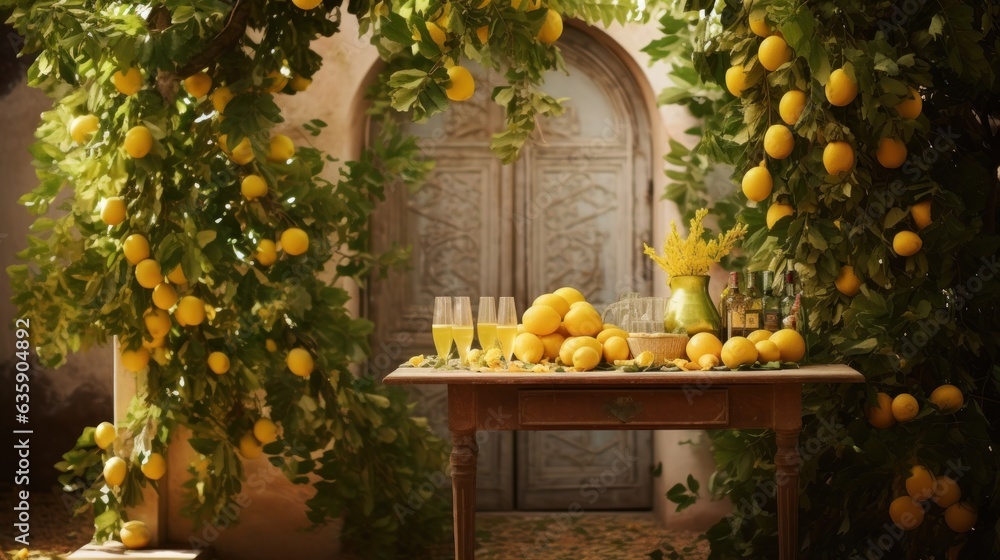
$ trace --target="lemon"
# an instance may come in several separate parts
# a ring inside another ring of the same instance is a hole
[[[150,247],[146,238],[140,234],[131,234],[125,240],[123,244],[123,252],[126,259],[130,264],[136,265],[150,257]]]
[[[884,168],[895,169],[901,167],[905,161],[907,156],[907,148],[905,143],[901,140],[897,138],[886,137],[880,139],[876,153],[877,160]]]
[[[277,426],[273,421],[267,418],[260,418],[255,421],[253,428],[253,434],[256,439],[264,445],[277,441]]]
[[[303,348],[294,348],[287,353],[286,360],[286,364],[289,370],[294,374],[301,377],[308,378],[312,373],[315,367],[315,362],[310,352]]]
[[[772,340],[765,340],[754,343],[758,353],[758,361],[762,363],[774,362],[780,360],[780,352],[778,347]]]
[[[792,132],[787,126],[780,124],[774,124],[769,127],[765,133],[764,140],[764,151],[771,157],[775,159],[785,159],[790,155],[794,147],[794,138]]]
[[[932,211],[931,201],[929,199],[911,206],[910,212],[914,223],[918,229],[923,229],[932,223],[931,211]]]
[[[638,367],[644,368],[649,367],[653,365],[654,359],[654,354],[650,351],[643,351],[635,358],[635,362]]]
[[[187,284],[188,281],[183,270],[183,267],[179,264],[167,275],[167,279],[172,283],[176,285]]]
[[[749,27],[754,34],[760,37],[767,37],[771,35],[772,31],[765,18],[765,10],[754,10],[749,14],[748,21]]]
[[[218,114],[223,114],[229,102],[233,99],[234,95],[228,86],[221,86],[214,91],[210,97],[213,107]]]
[[[548,9],[546,13],[546,17],[544,22],[537,35],[538,40],[544,44],[550,44],[559,39],[563,32],[563,21],[561,15],[554,10]]]
[[[144,325],[153,339],[165,337],[169,333],[171,326],[170,315],[165,310],[150,308],[144,314]]]
[[[212,83],[211,77],[206,72],[199,72],[190,76],[183,81],[183,85],[188,94],[196,98],[201,98],[207,95],[211,89]]]
[[[556,332],[550,334],[538,337],[542,344],[544,349],[543,354],[543,358],[550,360],[554,360],[558,357],[560,349],[566,337]]]
[[[597,311],[592,304],[586,301],[578,301],[570,304],[570,310],[575,309],[579,307],[585,307]]]
[[[251,144],[249,138],[244,137],[232,151],[230,154],[230,158],[236,163],[240,165],[245,165],[251,162],[256,158]]]
[[[299,228],[290,228],[281,233],[280,239],[282,250],[289,255],[296,256],[303,254],[308,250],[309,244],[309,238],[307,233],[303,230]]]
[[[899,116],[905,119],[915,119],[922,113],[922,99],[919,92],[915,88],[909,87],[909,97],[905,99],[895,106],[896,111]]]
[[[956,503],[961,499],[961,490],[956,481],[947,476],[940,476],[935,478],[934,493],[932,499],[937,505],[943,508],[947,508]]]
[[[183,326],[196,326],[201,324],[205,319],[206,315],[204,301],[195,296],[186,296],[180,299],[174,312],[175,319]]]
[[[572,359],[573,367],[578,371],[588,371],[593,369],[600,363],[601,355],[598,351],[593,348],[588,346],[578,348],[573,354]]]
[[[158,309],[168,310],[176,304],[179,298],[175,288],[170,284],[162,282],[153,288],[152,299],[153,303]]]
[[[593,307],[587,306],[580,306],[572,309],[566,314],[565,321],[567,329],[572,336],[584,336],[593,337],[599,334],[603,329],[603,323],[601,317]]]
[[[427,31],[432,40],[439,48],[443,50],[447,37],[446,32],[434,22],[426,22],[425,25]]]
[[[913,232],[904,230],[897,233],[893,239],[893,250],[900,256],[907,257],[915,254],[922,248],[922,240],[919,235]]]
[[[758,59],[762,66],[769,71],[773,71],[792,60],[793,54],[791,50],[784,39],[777,35],[772,35],[765,38],[761,43],[758,49]]]
[[[755,344],[759,342],[764,340],[768,340],[773,333],[770,331],[763,329],[759,329],[750,333],[746,338]]]
[[[148,258],[143,260],[136,265],[135,274],[136,279],[141,286],[148,289],[153,289],[165,280],[159,263],[153,259]]]
[[[953,385],[949,384],[944,384],[934,389],[929,398],[930,402],[936,406],[941,413],[947,414],[956,412],[961,409],[964,404],[964,396],[960,389]]]
[[[859,91],[857,82],[842,68],[839,68],[830,73],[825,89],[826,99],[834,106],[842,107],[851,103],[856,97]]]
[[[794,213],[794,208],[787,204],[776,203],[769,206],[766,216],[766,225],[770,231],[778,221],[787,216],[792,216]]]
[[[144,158],[151,151],[153,144],[153,138],[150,130],[141,124],[130,129],[125,135],[124,144],[125,151],[133,158],[138,159]]]
[[[154,350],[158,348],[163,348],[166,343],[166,337],[158,337],[151,340],[143,340],[142,347],[148,350]]]
[[[745,173],[741,183],[743,193],[750,201],[759,202],[765,199],[771,194],[773,187],[773,179],[769,170],[764,166],[758,166],[752,168]]]
[[[927,468],[921,465],[914,465],[910,470],[910,474],[905,480],[904,484],[907,492],[912,499],[919,501],[924,501],[930,498],[933,494],[935,483],[935,477]]]
[[[101,211],[100,215],[103,222],[110,226],[116,226],[124,222],[127,217],[127,212],[126,205],[123,199],[119,197],[110,197],[103,200],[101,206]]]
[[[559,353],[559,360],[565,365],[573,365],[573,356],[578,349],[585,347],[592,348],[599,357],[603,352],[603,346],[595,338],[588,336],[568,337],[564,342]]]
[[[487,25],[483,25],[475,30],[476,35],[480,43],[484,45],[487,44],[489,36],[489,28]]]
[[[571,287],[561,287],[553,292],[554,294],[560,296],[572,306],[574,303],[581,302],[587,301],[581,291]]]
[[[854,267],[850,265],[843,265],[835,281],[835,286],[841,293],[850,297],[856,295],[860,290],[862,283],[860,279],[854,272]]]
[[[559,315],[561,320],[567,314],[570,309],[570,305],[563,297],[553,294],[544,294],[537,297],[532,304],[534,306],[547,306],[555,310]]]
[[[978,518],[977,508],[969,502],[959,502],[948,507],[945,511],[945,521],[949,528],[958,533],[965,533],[972,529],[975,525]]]
[[[300,8],[304,10],[310,10],[315,8],[321,4],[323,0],[292,0],[293,4]]]
[[[275,352],[278,350],[277,343],[273,339],[269,338],[265,340],[265,348],[270,352]]]
[[[121,93],[128,96],[134,95],[141,90],[143,83],[143,77],[141,73],[138,69],[133,67],[126,70],[124,72],[120,70],[115,72],[112,76],[112,81],[117,90]]]
[[[704,370],[709,370],[716,367],[720,364],[720,358],[712,354],[704,354],[697,360],[697,364]]]
[[[297,74],[292,76],[289,82],[289,85],[293,91],[300,92],[306,91],[312,83],[312,80]]]
[[[805,341],[800,333],[792,329],[781,329],[774,333],[769,337],[769,341],[774,343],[777,347],[780,353],[780,360],[783,362],[798,362],[804,358],[806,351]]]
[[[125,522],[120,532],[121,543],[127,548],[131,550],[146,548],[150,544],[152,536],[150,531],[144,522],[136,520]]]
[[[288,82],[288,77],[283,74],[280,70],[273,70],[265,77],[266,90],[271,93],[276,93],[282,91],[286,86]]]
[[[472,97],[475,91],[475,82],[471,73],[466,68],[456,65],[447,70],[449,82],[446,88],[446,94],[449,99],[453,101],[464,101]]]
[[[897,423],[892,413],[892,396],[880,391],[877,395],[877,405],[870,407],[866,410],[866,416],[869,422],[875,427],[881,429],[886,429]]]
[[[849,143],[841,141],[835,141],[827,144],[824,149],[823,154],[823,164],[828,174],[834,175],[849,171],[853,168],[855,161],[854,151]]]
[[[276,163],[283,163],[293,158],[295,154],[295,147],[294,143],[288,136],[280,134],[276,134],[269,140],[269,151],[267,157],[268,161]]]
[[[210,369],[216,374],[223,374],[229,371],[230,367],[230,360],[228,356],[222,352],[214,351],[208,357],[207,362]]]
[[[753,364],[757,360],[758,354],[755,345],[744,337],[731,337],[722,347],[721,352],[721,359],[723,364],[730,369],[736,368],[740,366]]]
[[[603,343],[603,357],[606,362],[614,364],[616,360],[627,360],[630,354],[630,350],[626,339],[619,336],[612,336]]]
[[[707,332],[701,332],[692,336],[686,344],[685,350],[688,360],[696,363],[705,355],[712,355],[721,358],[721,354],[723,346],[722,342],[714,334]]]
[[[541,6],[541,0],[530,0],[527,11],[531,11],[539,9]],[[511,0],[511,5],[515,10],[519,10],[523,0]]]
[[[627,332],[617,327],[613,326],[605,325],[603,330],[596,337],[599,342],[603,344],[611,337],[619,337],[627,340],[629,336]]]
[[[739,98],[746,87],[747,74],[743,65],[732,65],[726,72],[725,77],[725,83],[728,91],[733,95]]]
[[[924,518],[924,512],[923,507],[909,496],[901,496],[892,501],[889,508],[889,515],[894,524],[904,530],[912,530],[918,527],[922,522]]]
[[[245,177],[241,183],[241,194],[246,198],[252,200],[261,197],[266,196],[268,192],[268,185],[260,175],[252,174]]]
[[[905,423],[911,421],[918,415],[920,407],[916,399],[910,393],[902,393],[893,398],[891,407],[893,416],[898,423]]]
[[[139,372],[147,367],[150,359],[149,351],[145,347],[141,347],[135,350],[125,350],[121,352],[121,363],[126,369],[132,372]]]
[[[121,457],[110,457],[105,463],[103,470],[103,474],[105,481],[109,486],[118,487],[124,482],[127,474],[127,464]]]
[[[100,449],[105,450],[109,448],[115,440],[117,436],[117,431],[114,425],[109,422],[101,422],[95,429],[94,435],[95,443]]]
[[[783,122],[791,126],[796,124],[804,111],[807,101],[807,97],[804,91],[796,90],[790,90],[781,97],[779,104],[779,114]]]
[[[245,459],[252,460],[261,456],[263,452],[263,447],[259,441],[254,436],[252,432],[248,432],[242,435],[238,443],[238,449],[240,453]]]
[[[542,360],[545,350],[544,345],[537,335],[528,332],[517,335],[513,345],[513,352],[515,357],[519,360],[526,363],[536,363]]]
[[[98,130],[99,126],[99,119],[94,115],[81,115],[76,117],[71,121],[69,129],[71,139],[78,144],[84,144],[89,140],[92,134]]]
[[[142,473],[150,480],[159,480],[165,474],[166,468],[166,463],[164,457],[159,453],[154,452],[149,454],[140,467]]]
[[[273,240],[265,239],[261,239],[257,246],[254,258],[258,265],[265,266],[265,267],[270,266],[276,262],[278,257],[277,252],[276,245]]]
[[[562,319],[559,312],[555,309],[547,305],[533,305],[523,312],[522,323],[525,327],[526,332],[538,336],[543,336],[553,333],[558,329]]]

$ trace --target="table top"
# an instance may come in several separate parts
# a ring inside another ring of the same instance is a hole
[[[648,386],[675,386],[716,384],[735,385],[750,385],[796,383],[859,383],[864,381],[864,376],[849,366],[841,364],[805,365],[797,369],[763,370],[730,370],[655,372],[592,371],[586,372],[540,373],[516,372],[478,372],[467,370],[451,370],[427,368],[400,367],[385,378],[384,382],[388,384],[508,385],[548,385],[603,386],[639,385]]]

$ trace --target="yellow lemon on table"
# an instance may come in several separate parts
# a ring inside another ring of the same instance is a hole
[[[309,244],[309,236],[305,231],[299,228],[290,228],[281,233],[280,239],[282,250],[289,255],[296,256],[303,254],[308,250]]]
[[[230,359],[224,352],[214,351],[208,357],[207,362],[210,369],[216,374],[223,374],[229,371],[230,367]]]
[[[616,360],[627,360],[630,354],[630,350],[626,339],[619,336],[612,336],[603,343],[603,359],[607,362],[613,365]]]
[[[603,330],[596,337],[599,342],[603,344],[610,338],[616,336],[625,339],[629,336],[627,332],[617,327],[605,325]]]
[[[825,94],[831,105],[842,107],[851,103],[857,96],[859,91],[857,82],[842,68],[838,68],[831,72],[825,87]]]
[[[728,91],[733,95],[739,98],[746,87],[747,75],[744,66],[738,64],[732,66],[726,71],[725,78],[725,83]]]
[[[253,428],[253,434],[256,439],[265,445],[273,442],[277,440],[277,426],[273,421],[267,418],[260,418],[255,421]]]
[[[164,278],[159,262],[150,258],[143,260],[136,265],[135,274],[136,279],[141,286],[148,289],[153,289],[163,282]]]
[[[744,337],[731,337],[722,347],[721,352],[722,363],[727,367],[731,369],[755,363],[758,357],[758,353],[754,344]]]
[[[544,294],[537,297],[532,304],[532,306],[537,306],[541,305],[550,307],[556,311],[559,315],[560,319],[564,318],[570,309],[570,304],[563,297],[553,294]]]
[[[758,361],[762,363],[774,362],[780,360],[780,351],[777,345],[772,340],[764,340],[754,343],[758,353]]]
[[[770,26],[766,21],[766,12],[763,10],[752,10],[748,17],[748,26],[754,34],[760,37],[767,37],[771,35],[772,31]]]
[[[892,413],[892,397],[883,391],[876,394],[877,404],[866,409],[866,419],[875,427],[881,429],[886,429],[897,423]]]
[[[755,202],[759,202],[765,199],[771,194],[773,187],[773,179],[771,173],[765,166],[761,165],[750,169],[745,174],[741,182],[741,187],[744,194],[748,199]]]
[[[263,447],[259,441],[254,436],[252,432],[248,432],[242,435],[238,443],[238,449],[241,455],[246,459],[251,460],[256,459],[262,455],[263,451]]]
[[[850,265],[843,265],[834,283],[838,291],[850,297],[856,295],[860,290],[862,283],[860,279],[854,272],[854,267]]]
[[[525,327],[526,332],[539,336],[547,335],[556,332],[560,325],[562,318],[557,310],[547,305],[533,305],[523,312],[522,323]]]
[[[575,303],[580,302],[585,302],[586,300],[582,292],[572,287],[561,287],[553,292],[554,294],[559,296],[568,302],[571,306]]]
[[[109,422],[101,422],[95,429],[94,435],[95,443],[100,449],[105,450],[109,448],[115,440],[117,436],[117,431],[114,425]]]
[[[268,161],[276,163],[283,163],[294,157],[295,153],[295,147],[294,143],[288,136],[280,134],[276,134],[269,140],[269,151],[267,157]]]
[[[978,513],[976,507],[969,502],[960,502],[948,507],[945,511],[945,521],[949,528],[957,533],[965,533],[972,529],[976,524],[978,517]]]
[[[219,86],[212,94],[210,98],[215,111],[221,115],[225,110],[228,104],[234,97],[234,95],[228,86]]]
[[[294,374],[301,377],[308,378],[314,370],[315,366],[315,362],[310,352],[303,348],[294,348],[288,352],[286,359],[286,364],[289,370]]]
[[[165,474],[166,468],[166,463],[164,457],[159,453],[154,452],[149,454],[140,467],[142,473],[150,480],[159,480]]]
[[[786,126],[782,124],[774,124],[769,127],[765,133],[764,140],[764,151],[771,157],[775,159],[785,159],[790,155],[794,147],[794,138],[790,129]]]
[[[908,257],[917,253],[922,248],[922,240],[919,235],[913,232],[904,230],[897,233],[893,239],[893,250],[900,256]]]
[[[893,398],[891,407],[893,415],[896,421],[900,423],[905,423],[913,420],[918,414],[920,409],[919,404],[915,398],[910,393],[902,393]]]
[[[116,226],[124,222],[127,217],[127,210],[125,201],[119,197],[110,197],[103,200],[101,206],[101,220],[110,226]]]
[[[798,121],[804,111],[807,101],[807,97],[804,91],[798,90],[790,90],[781,97],[779,104],[779,114],[783,122],[790,126],[795,125]]]
[[[544,22],[537,35],[538,40],[544,44],[550,44],[559,39],[563,32],[564,25],[561,15],[553,9],[548,9],[546,13],[546,17]]]
[[[601,354],[593,348],[588,346],[579,348],[573,353],[572,360],[573,367],[579,371],[588,371],[594,369],[600,362]]]
[[[150,359],[149,351],[144,346],[134,350],[126,350],[122,351],[120,356],[122,365],[128,370],[132,372],[139,372],[147,367]]]
[[[212,83],[211,77],[206,72],[199,72],[190,76],[183,81],[183,85],[188,94],[196,98],[201,98],[207,95],[211,89]]]
[[[147,127],[139,125],[127,131],[124,141],[124,146],[126,153],[133,158],[137,159],[141,159],[150,153],[153,145],[153,136]]]
[[[152,297],[153,305],[160,309],[167,310],[176,304],[179,299],[176,289],[172,285],[165,282],[162,282],[154,287]]]
[[[99,127],[99,119],[94,115],[81,115],[76,117],[71,121],[69,129],[71,139],[78,144],[84,144],[89,140],[93,133],[97,131]]]
[[[120,486],[125,480],[127,473],[127,464],[121,457],[110,457],[105,463],[103,470],[103,474],[105,481],[109,486],[116,487]]]
[[[849,143],[841,141],[835,141],[827,144],[824,149],[823,154],[823,164],[828,174],[834,175],[849,171],[853,168],[855,161],[855,157],[854,150]]]
[[[141,90],[143,83],[143,77],[139,69],[132,67],[123,71],[119,70],[112,75],[112,83],[120,93],[129,96],[134,95]]]
[[[905,143],[898,138],[886,137],[879,140],[878,147],[876,153],[877,159],[882,166],[889,169],[895,169],[901,167],[905,161],[907,156],[907,148]]]
[[[932,202],[928,199],[912,206],[910,212],[914,223],[918,229],[923,229],[933,222],[931,214],[932,206]]]
[[[593,307],[586,305],[582,305],[572,309],[567,313],[564,321],[567,329],[572,336],[584,336],[593,337],[598,335],[603,329],[603,322],[600,315]]]
[[[198,326],[204,321],[206,317],[204,301],[196,296],[186,296],[180,299],[174,312],[175,319],[183,326]]]
[[[146,548],[150,544],[152,536],[150,531],[144,522],[136,520],[125,522],[120,531],[120,536],[122,544],[128,549],[133,550]]]
[[[914,87],[909,87],[909,96],[894,107],[899,116],[905,119],[915,119],[922,113],[922,98],[919,93]]]
[[[255,261],[260,265],[265,267],[270,266],[276,262],[278,258],[276,244],[271,239],[262,239],[258,244],[255,254]]]
[[[721,354],[723,346],[722,342],[713,333],[705,332],[701,332],[692,336],[687,343],[685,349],[686,354],[689,361],[698,363],[703,355],[712,355],[721,358]]]
[[[559,360],[564,364],[568,366],[573,365],[573,356],[577,350],[583,347],[593,348],[599,357],[603,352],[603,346],[594,338],[589,336],[569,337],[564,342],[559,353]]]
[[[915,500],[919,501],[923,501],[931,498],[933,494],[935,485],[935,477],[927,468],[922,465],[914,465],[910,470],[910,474],[905,480],[904,485],[908,494]]]
[[[150,308],[143,314],[144,324],[151,337],[155,339],[165,337],[169,332],[171,328],[171,322],[169,313],[161,309]]]
[[[953,385],[949,384],[943,384],[932,391],[929,400],[938,408],[940,412],[946,414],[956,412],[961,409],[964,404],[964,396],[960,389]]]
[[[759,342],[764,340],[768,340],[773,333],[770,331],[763,329],[759,329],[750,333],[746,338],[755,344]]]
[[[892,501],[889,507],[889,515],[894,524],[904,530],[912,530],[918,527],[922,522],[924,518],[924,512],[923,507],[909,496],[901,496]]]
[[[771,335],[769,341],[774,343],[778,348],[781,362],[799,362],[805,356],[806,350],[805,342],[801,334],[795,330],[791,329],[781,329]]]
[[[935,480],[933,500],[937,505],[943,508],[947,508],[956,503],[961,499],[961,489],[955,480],[948,476],[938,476]]]
[[[772,35],[765,38],[761,43],[758,49],[758,59],[763,67],[769,71],[773,71],[792,60],[793,53],[783,38],[777,35]]]
[[[780,203],[773,203],[768,209],[765,219],[768,229],[771,230],[778,221],[787,216],[792,216],[794,213],[794,209],[791,205]]]
[[[458,102],[467,100],[472,97],[475,91],[475,82],[473,77],[469,70],[461,66],[455,65],[448,69],[449,84],[445,89],[447,97],[452,101]]]
[[[513,352],[515,357],[519,360],[526,363],[536,363],[540,362],[545,352],[545,348],[543,343],[538,336],[529,332],[517,335],[513,345]]]

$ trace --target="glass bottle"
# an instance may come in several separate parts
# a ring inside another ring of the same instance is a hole
[[[785,294],[781,301],[781,327],[795,330],[801,332],[801,326],[799,318],[801,317],[801,294],[798,289],[797,284],[797,275],[792,269],[785,274]]]
[[[756,273],[752,271],[747,271],[746,276],[745,317],[745,333],[750,333],[761,328],[763,311],[762,302],[762,298],[756,282]]]
[[[763,320],[762,328],[771,332],[775,332],[782,328],[781,313],[781,303],[779,297],[774,294],[773,289],[773,272],[767,269],[763,274],[762,316]]]
[[[729,279],[728,294],[725,299],[724,304],[726,311],[725,324],[726,322],[725,337],[727,340],[735,336],[745,336],[745,300],[739,289],[739,272],[731,272]]]

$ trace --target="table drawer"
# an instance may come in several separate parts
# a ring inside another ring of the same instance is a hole
[[[524,429],[595,429],[621,427],[723,427],[729,425],[729,401],[728,388],[703,390],[661,389],[648,390],[586,389],[563,390],[531,389],[518,391],[519,425]]]

